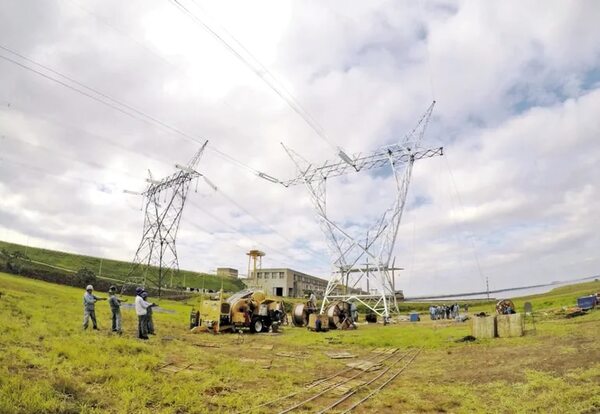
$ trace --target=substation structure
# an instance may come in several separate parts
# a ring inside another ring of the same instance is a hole
[[[175,165],[178,171],[160,180],[154,180],[151,174],[147,180],[149,184],[146,190],[141,194],[144,198],[144,221],[141,241],[136,251],[133,261],[133,265],[123,286],[123,290],[133,286],[151,286],[157,288],[159,297],[168,277],[172,279],[179,270],[179,264],[176,246],[176,240],[181,218],[191,183],[202,177],[210,187],[215,187],[210,181],[196,170],[208,142],[207,140],[192,158],[186,166]]]
[[[411,177],[414,162],[421,159],[443,155],[443,148],[424,148],[420,146],[435,105],[435,100],[428,108],[412,131],[405,136],[401,143],[382,147],[368,154],[350,157],[340,147],[338,156],[342,159],[334,162],[327,161],[321,166],[314,166],[294,151],[282,144],[285,150],[295,165],[298,173],[297,177],[280,183],[287,187],[304,183],[320,222],[320,226],[327,240],[332,266],[332,275],[325,291],[321,306],[320,313],[324,312],[330,302],[342,300],[360,302],[387,321],[392,313],[399,314],[398,301],[393,274],[394,267],[391,261]],[[357,237],[331,218],[327,210],[326,197],[326,186],[329,178],[376,169],[389,167],[395,179],[395,197],[392,204],[362,237]],[[365,290],[366,285],[374,291]]]

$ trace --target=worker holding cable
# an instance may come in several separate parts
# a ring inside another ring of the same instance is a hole
[[[94,330],[98,330],[97,322],[95,312],[95,303],[99,300],[106,300],[106,298],[102,298],[96,297],[93,293],[93,286],[89,284],[86,288],[86,292],[83,297],[84,313],[83,328],[85,331],[88,327],[90,318],[92,320],[93,328]]]

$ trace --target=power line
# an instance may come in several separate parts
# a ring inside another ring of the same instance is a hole
[[[221,191],[220,191],[223,196],[230,202],[236,206],[239,209],[244,212],[258,223],[268,229],[272,232],[277,235],[284,240],[292,244],[295,242],[293,240],[277,231],[274,227],[267,223],[266,223],[250,212],[240,204],[233,199],[232,197]],[[323,260],[323,255],[320,253],[315,251],[310,248],[306,247],[306,250],[311,253],[312,256]]]
[[[52,124],[67,130],[71,129],[72,130],[103,141],[112,146],[142,158],[146,158],[160,163],[167,164],[165,161],[143,151],[135,150],[123,145],[119,142],[98,134],[86,130],[71,124],[67,124],[51,117],[37,114],[33,115],[25,112],[25,108],[20,108],[11,101],[7,106],[6,108],[0,107],[1,110],[8,112],[9,110],[17,108],[19,112],[25,115],[31,116]]]
[[[38,166],[34,166],[18,161],[7,159],[5,155],[1,155],[0,158],[0,163],[4,162],[8,163],[37,172],[41,174],[53,177],[58,179],[72,181],[79,183],[86,183],[95,187],[95,189],[102,192],[106,194],[113,195],[112,190],[111,192],[103,191],[107,186],[103,183],[85,178],[75,177],[71,177],[57,174],[48,170],[42,168]]]
[[[193,200],[190,200],[190,204],[202,211],[205,214],[234,233],[246,238],[247,238],[257,246],[262,246],[266,248],[270,251],[274,252],[285,258],[289,257],[289,255],[273,247],[268,244],[257,240],[243,233],[233,226],[221,218],[195,203]],[[278,263],[284,267],[287,264],[278,260],[273,260],[273,262]]]
[[[272,232],[288,242],[293,243],[289,238],[280,233],[271,226],[261,220],[237,202],[236,202],[234,198],[230,196],[221,189],[218,191],[230,202],[253,219],[258,223],[267,228]],[[57,151],[50,150],[49,148],[23,140],[15,138],[8,138],[15,140],[53,152],[57,154],[62,158],[86,164],[92,167],[100,169],[109,170],[108,168],[99,164],[93,162],[85,161],[81,159],[74,159],[71,157],[67,157]],[[132,177],[141,181],[145,179],[129,174],[128,172],[118,171],[121,173]],[[321,259],[321,255],[309,248],[306,249],[311,252],[314,257]],[[165,164],[166,166],[171,164],[157,158],[152,158],[155,160]],[[102,139],[106,139],[100,136],[94,134],[94,136]],[[112,141],[107,140],[111,144],[115,145]],[[133,151],[130,152],[141,155]],[[131,151],[126,148],[122,148],[129,151]],[[65,127],[64,123],[62,126]]]
[[[219,41],[232,53],[254,72],[263,82],[287,103],[289,107],[297,113],[317,135],[335,150],[340,150],[338,146],[334,145],[321,126],[315,119],[298,101],[256,57],[220,24],[221,29],[237,46],[242,52],[235,48],[215,30],[208,24],[177,0],[171,2],[187,15],[194,21],[201,25],[201,27],[212,35]],[[202,10],[196,2],[193,3]]]
[[[169,65],[176,66],[164,56],[161,55],[145,44],[132,36],[129,35],[114,25],[110,23],[107,19],[103,17],[83,6],[76,1],[72,0],[66,0],[87,14],[93,17],[98,21],[111,29],[116,32],[120,35],[129,39],[134,43],[140,47],[144,49],[149,53],[158,59],[161,60]]]
[[[68,161],[72,161],[87,165],[93,168],[101,170],[118,172],[120,174],[128,176],[137,180],[144,180],[138,176],[133,175],[129,172],[113,168],[108,168],[103,165],[90,160],[86,160],[82,158],[76,158],[67,156],[60,152],[52,149],[48,147],[31,142],[26,140],[5,135],[2,135],[2,138],[18,142],[44,151],[45,152],[54,154],[56,156]]]
[[[157,125],[174,133],[183,137],[188,140],[198,144],[203,144],[205,140],[200,138],[195,137],[152,116],[128,104],[118,100],[94,88],[88,86],[74,79],[38,62],[0,44],[0,49],[4,50],[24,60],[40,67],[78,86],[76,87],[72,85],[4,55],[0,54],[0,58],[5,60],[18,66],[83,95],[131,117],[153,125]],[[262,178],[268,177],[272,177],[253,168],[245,164],[213,146],[207,148],[227,160],[245,169]]]
[[[121,112],[133,118],[148,122],[157,124],[169,130],[185,137],[195,142],[199,142],[198,139],[149,115],[98,90],[82,83],[47,66],[37,62],[7,47],[0,45],[0,49],[4,50],[24,60],[40,67],[80,87],[79,88],[8,57],[0,54],[0,58],[5,60],[65,87]],[[236,164],[251,171],[260,177],[268,179],[273,177],[252,168],[242,163],[225,153],[213,147],[212,150],[223,157]],[[263,223],[249,212],[233,200],[233,202],[241,209],[260,223]],[[272,231],[287,240],[288,239],[271,228]],[[224,194],[232,202],[232,198]]]

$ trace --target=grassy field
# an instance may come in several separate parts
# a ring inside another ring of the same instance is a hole
[[[424,320],[419,323],[400,323],[385,327],[378,324],[362,325],[355,331],[331,331],[327,333],[310,333],[301,328],[285,328],[281,335],[189,334],[187,328],[189,314],[195,303],[160,301],[161,308],[172,312],[154,313],[158,334],[145,343],[135,338],[136,321],[133,310],[123,309],[125,334],[117,337],[110,332],[108,305],[102,301],[96,306],[101,331],[81,331],[82,290],[0,273],[0,413],[189,413],[236,412],[246,409],[258,413],[270,410],[250,409],[261,403],[300,389],[304,384],[342,369],[344,361],[330,359],[323,353],[328,350],[349,351],[363,358],[375,347],[396,347],[407,350],[423,347],[423,351],[409,368],[378,395],[361,406],[355,412],[400,413],[488,413],[596,413],[600,411],[600,310],[572,319],[565,319],[560,307],[574,304],[576,297],[600,290],[598,282],[570,286],[529,298],[537,312],[537,333],[518,338],[482,340],[471,343],[454,342],[470,333],[469,323]],[[477,306],[473,311],[492,311],[492,304]],[[517,308],[527,299],[518,299]]]
[[[26,255],[31,261],[23,263],[28,267],[34,267],[49,268],[41,263],[49,265],[56,270],[67,269],[75,272],[84,267],[93,271],[97,276],[101,274],[103,277],[117,281],[125,280],[130,271],[132,266],[130,262],[126,262],[81,255],[26,246],[0,241],[0,249],[10,253],[19,252]],[[237,291],[243,288],[243,284],[239,279],[227,277],[224,278],[209,274],[182,270],[177,274],[173,275],[173,286],[184,286],[217,290],[221,288],[221,282],[226,291]],[[172,278],[168,274],[165,281],[169,286]],[[66,270],[64,274],[71,274]],[[157,269],[153,269],[156,274]]]

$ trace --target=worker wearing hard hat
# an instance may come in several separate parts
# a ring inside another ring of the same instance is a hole
[[[147,334],[151,335],[155,335],[154,325],[153,320],[153,315],[152,306],[151,306],[146,309],[147,312],[146,316],[146,320]],[[145,291],[140,294],[143,300],[147,302],[148,295],[149,294]]]
[[[89,284],[86,288],[86,292],[83,297],[84,313],[83,328],[84,330],[88,328],[90,318],[92,321],[94,330],[98,330],[95,312],[95,303],[99,300],[106,300],[106,298],[99,298],[93,295],[93,286]]]
[[[144,289],[139,286],[136,290],[135,307],[136,313],[138,317],[138,338],[145,340],[149,339],[148,335],[147,316],[147,310],[151,307],[156,305],[148,302],[143,299],[142,294],[144,293]]]
[[[122,332],[121,317],[121,313],[120,309],[121,303],[127,301],[126,299],[121,299],[116,296],[116,286],[112,285],[109,289],[109,298],[108,300],[112,315],[112,331],[121,334]]]

